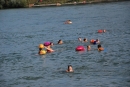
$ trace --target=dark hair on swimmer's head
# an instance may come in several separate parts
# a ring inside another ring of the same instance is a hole
[[[43,48],[39,48],[39,51],[43,50],[41,49]]]
[[[88,39],[84,38],[83,41],[84,39],[84,41]]]
[[[69,72],[69,67],[72,67],[72,65],[68,65],[68,70]]]
[[[96,39],[96,41],[99,41],[99,39]]]
[[[63,41],[61,39],[57,42],[60,43],[60,41]]]
[[[87,45],[87,48],[91,46],[89,45]]]
[[[99,48],[102,46],[99,44],[98,47]]]
[[[70,66],[72,67],[72,65],[67,65]]]
[[[54,43],[52,42],[50,42],[50,45]]]
[[[68,65],[68,69],[70,66],[71,65]]]

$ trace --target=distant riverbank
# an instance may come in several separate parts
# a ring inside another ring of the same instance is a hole
[[[94,3],[102,3],[113,2],[126,1],[130,1],[128,0],[88,0],[86,1],[81,2],[77,2],[63,3],[61,5],[61,3],[47,4],[30,4],[29,8],[30,7],[47,7],[58,6],[62,6],[75,5],[82,5]]]
[[[49,0],[49,2],[42,0],[18,0],[14,1],[10,0],[1,0],[0,3],[0,9],[16,8],[21,8],[36,7],[45,7],[49,6],[47,7],[54,6],[60,6],[75,5],[81,5],[93,3],[98,3],[107,2],[111,2],[126,1],[130,1],[128,0],[59,0],[61,1],[53,0]]]

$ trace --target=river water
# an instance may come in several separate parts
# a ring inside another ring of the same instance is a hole
[[[130,39],[130,9],[129,11],[130,6],[130,2],[128,1],[126,2],[121,2],[103,3],[83,5],[66,6],[56,7],[29,8],[19,9],[12,9],[0,10],[0,87],[130,87],[130,45],[129,47]],[[50,41],[54,43],[53,49],[56,51],[52,53],[48,53],[45,55],[38,55],[38,45],[45,42]],[[78,37],[86,38],[90,41],[92,39],[99,39],[101,43],[105,50],[101,52],[97,52],[97,45],[93,45],[88,42],[86,43],[82,43],[78,41]],[[77,52],[75,50],[76,46],[81,45],[86,46],[90,44],[91,46],[91,51]],[[74,73],[66,73],[65,71],[68,65],[73,65]],[[106,33],[100,33],[102,34],[97,33],[97,29],[106,29]],[[64,44],[60,45],[56,45],[59,39],[63,40]],[[73,24],[63,24],[67,20],[72,20]]]

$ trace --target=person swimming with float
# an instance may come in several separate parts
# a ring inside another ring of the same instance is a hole
[[[95,42],[97,44],[101,43],[100,42],[99,39],[96,39]]]
[[[72,21],[70,20],[68,20],[64,23],[67,24],[72,24]]]
[[[98,30],[98,33],[105,33],[107,31],[105,29],[102,29]]]
[[[55,51],[50,47],[54,44],[50,42],[46,42],[44,43],[45,49],[46,49],[48,53],[53,52]]]
[[[46,53],[46,50],[44,50],[44,45],[43,44],[39,44],[39,50],[38,54],[43,55],[47,54]]]
[[[100,43],[99,39],[95,39],[97,40],[94,40],[93,44],[96,45],[94,44],[99,44]]]
[[[74,71],[71,65],[68,65],[68,70],[67,68],[66,72],[74,72]]]
[[[48,53],[53,52],[55,51],[51,48],[51,45],[49,45],[45,47]]]

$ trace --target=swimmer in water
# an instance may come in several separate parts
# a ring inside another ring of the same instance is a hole
[[[82,38],[80,37],[77,39],[82,42]]]
[[[38,54],[42,55],[46,54],[46,51],[41,48],[39,48],[39,50]]]
[[[97,39],[92,43],[95,44],[99,44],[100,43],[99,39]]]
[[[46,51],[43,49],[45,48],[43,44],[39,44],[39,50],[38,54],[42,55],[46,54]]]
[[[50,45],[46,47],[48,53],[53,52],[55,51],[50,47]]]
[[[68,70],[67,68],[66,72],[74,72],[72,66],[70,65],[68,65]]]
[[[103,32],[105,33],[106,31],[104,28]]]
[[[64,23],[67,24],[71,24],[73,22],[70,20],[68,20]]]
[[[96,43],[100,44],[98,43],[100,43],[99,39],[96,39]]]
[[[53,52],[55,51],[51,48],[51,42],[49,45],[45,47],[48,53]]]
[[[104,49],[99,43],[98,47],[98,51],[103,51]]]
[[[50,46],[53,46],[54,45],[53,42],[50,42]]]
[[[85,38],[84,37],[83,42],[87,42],[87,39]]]
[[[42,49],[42,48],[39,48],[39,50],[38,54],[42,54],[40,53]]]
[[[88,52],[89,51],[91,50],[91,46],[89,44],[87,47]]]
[[[58,42],[58,44],[63,44],[63,41],[60,39]]]

